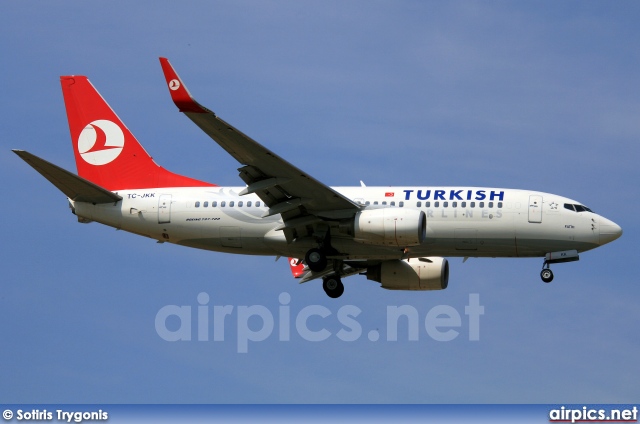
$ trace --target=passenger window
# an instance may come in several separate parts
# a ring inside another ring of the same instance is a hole
[[[229,207],[234,207],[234,201],[230,201],[229,203]]]
[[[225,201],[221,201],[221,207],[225,207],[226,206],[226,202]]]
[[[217,207],[217,201],[212,201],[211,206],[213,207]]]
[[[444,202],[443,203],[443,207],[446,208],[448,207],[448,202],[446,201]]]
[[[475,208],[475,202],[470,202],[470,206],[471,208]]]
[[[417,201],[417,202],[416,206],[419,207],[423,206],[422,205],[422,202],[421,201]]]
[[[373,203],[374,205],[378,205],[378,201],[374,201]]]
[[[399,202],[399,207],[403,207],[404,206],[404,202],[402,201]]]
[[[387,205],[387,202],[386,201],[382,201],[382,205]]]
[[[498,202],[498,208],[503,208],[503,203],[502,202]]]
[[[203,204],[203,208],[204,206],[205,208],[209,206],[209,202],[207,201],[206,200]]]
[[[457,207],[457,202],[452,202],[452,207],[455,208]]]
[[[251,207],[252,203],[251,201],[247,201],[247,207]]]
[[[371,205],[370,204],[370,201],[366,201],[365,204],[367,206]]]
[[[489,202],[488,205],[489,208],[493,208],[493,202]]]
[[[243,205],[243,201],[239,201],[238,203],[238,207],[242,207]]]
[[[391,201],[390,204],[390,206],[395,206],[395,201]]]
[[[430,207],[430,201],[426,201],[428,202],[425,202],[425,207],[428,207],[426,208]]]
[[[434,203],[434,207],[437,207],[435,208],[439,207],[439,202],[437,201],[435,202]]]
[[[256,202],[255,206],[258,207],[262,206],[261,205],[261,202],[260,201],[256,201]]]
[[[200,207],[200,202],[198,201],[195,202],[195,206],[196,208]]]
[[[461,205],[462,208],[466,208],[466,202],[462,202]]]
[[[479,208],[484,208],[484,202],[479,202]]]

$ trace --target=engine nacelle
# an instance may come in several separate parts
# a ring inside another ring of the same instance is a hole
[[[353,233],[354,241],[367,244],[403,247],[420,245],[426,237],[426,216],[424,212],[419,210],[406,208],[383,208],[381,209],[367,210],[359,212],[355,215],[353,223]]]
[[[446,289],[448,285],[449,271],[448,261],[444,258],[438,257],[431,257],[427,258],[416,258],[408,260],[394,260],[384,261],[377,265],[367,268],[367,279],[380,282],[383,288],[391,290],[437,290]]]

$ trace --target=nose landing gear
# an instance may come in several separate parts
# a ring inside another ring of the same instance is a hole
[[[550,283],[554,277],[553,273],[550,268],[550,264],[578,261],[579,257],[577,250],[570,250],[568,251],[553,252],[545,254],[545,260],[543,264],[543,268],[540,274],[542,281],[546,283]]]
[[[543,268],[540,274],[542,281],[546,283],[550,283],[553,279],[554,277],[553,273],[549,267],[549,264],[545,261],[546,268]]]

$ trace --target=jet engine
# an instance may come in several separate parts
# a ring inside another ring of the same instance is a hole
[[[424,212],[419,210],[405,208],[385,208],[379,209],[361,211],[356,214],[350,226],[349,232],[353,235],[354,241],[366,244],[403,247],[420,245],[424,240],[426,236],[426,216]]]
[[[367,279],[380,282],[382,287],[391,290],[437,290],[446,289],[448,285],[449,271],[449,267],[447,259],[439,257],[429,257],[427,258],[417,258],[406,260],[394,260],[384,261],[377,265],[373,266],[367,268]]]

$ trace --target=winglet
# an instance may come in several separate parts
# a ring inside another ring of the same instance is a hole
[[[212,113],[210,111],[199,104],[193,99],[186,86],[182,81],[172,66],[167,58],[160,57],[159,59],[172,100],[181,112],[202,113]]]
[[[295,258],[289,258],[289,263],[293,277],[296,278],[301,278],[305,272],[305,266],[302,262],[302,261]]]

